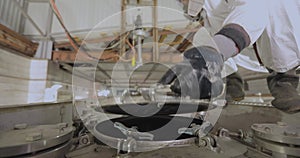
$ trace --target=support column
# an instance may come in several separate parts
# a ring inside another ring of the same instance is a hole
[[[158,62],[159,60],[159,56],[158,41],[158,35],[157,20],[157,0],[153,0],[152,15],[153,31],[153,60],[154,62]]]

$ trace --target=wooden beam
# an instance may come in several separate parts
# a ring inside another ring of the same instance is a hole
[[[38,45],[37,43],[34,43],[28,39],[14,31],[5,26],[1,24],[0,25],[0,45],[5,47],[16,51],[27,56],[33,57],[35,55]]]
[[[179,44],[181,44],[179,43],[183,40],[183,36],[181,35],[177,35],[174,40],[170,43],[168,48],[166,49],[168,50],[172,49],[173,46]]]
[[[162,35],[177,34],[183,34],[187,33],[196,32],[200,29],[197,27],[198,28],[189,29],[191,28],[176,29],[168,29],[160,30],[158,33],[158,35]],[[153,35],[150,31],[150,35],[152,36]]]
[[[120,37],[117,35],[112,35],[114,36],[109,36],[105,37],[92,39],[82,40],[78,40],[77,42],[78,44],[87,43],[97,43],[106,42],[110,42],[114,40],[118,40]],[[179,34],[183,34],[192,32],[196,32],[199,28],[196,28],[192,29],[178,29],[162,30],[158,31],[158,35],[162,36],[162,35]],[[54,43],[54,47],[55,49],[66,48],[70,48],[71,46],[69,42],[63,42],[59,43]],[[153,33],[153,31],[152,30],[148,32],[150,33],[151,37]]]
[[[87,54],[83,52],[67,51],[53,51],[52,54],[52,60],[57,61],[65,62],[67,63],[71,63],[76,61],[85,62],[89,62],[94,61],[94,60],[90,58]],[[118,61],[119,57],[118,56],[118,52],[116,51],[105,51],[103,52],[88,52],[88,54],[94,58],[107,61],[114,62]]]
[[[52,60],[67,63],[73,63],[74,61],[83,62],[89,62],[93,61],[87,55],[82,52],[78,52],[78,53],[71,51],[53,51],[52,56]],[[104,60],[106,62],[115,62],[119,61],[119,55],[118,57],[119,52],[110,50],[111,51],[97,52],[89,52],[90,55],[100,60]],[[159,62],[172,63],[176,63],[182,61],[182,57],[181,54],[174,52],[168,51],[170,52],[161,52],[159,60]],[[152,55],[153,55],[151,51],[146,51],[148,52],[143,52],[142,55],[143,61],[148,62],[152,61]],[[130,60],[130,55],[129,58]]]
[[[109,42],[115,40],[119,38],[118,36],[106,36],[108,37],[98,38],[86,40],[79,40],[76,42],[80,45],[84,43],[94,43]],[[54,46],[56,49],[65,48],[71,47],[70,43],[68,42],[64,42],[60,43],[55,43]]]
[[[163,43],[163,42],[167,37],[167,35],[161,35],[158,41],[158,43]]]
[[[188,35],[183,41],[177,48],[177,49],[179,52],[183,52],[189,47],[196,32],[192,32],[188,34]]]

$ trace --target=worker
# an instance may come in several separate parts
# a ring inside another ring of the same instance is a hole
[[[211,5],[211,0],[189,0],[184,7],[188,9],[188,14],[194,17],[198,17],[202,9],[212,17],[218,18],[222,18],[223,22],[221,27],[216,33],[213,38],[220,52],[215,49],[205,46],[194,47],[184,52],[184,61],[176,65],[165,74],[159,82],[163,84],[172,84],[171,89],[176,93],[193,97],[204,98],[214,97],[220,93],[222,88],[215,88],[220,85],[220,80],[212,80],[220,77],[220,70],[223,66],[223,62],[236,55],[249,46],[256,42],[259,54],[263,63],[271,74],[267,78],[268,87],[273,97],[272,104],[275,107],[287,113],[294,113],[300,111],[300,97],[297,91],[299,77],[296,73],[296,69],[300,64],[300,22],[296,19],[300,19],[300,1],[296,0],[282,1],[284,0],[273,0],[271,3],[266,0],[219,0],[217,4]],[[194,94],[197,86],[200,90],[199,95]],[[213,74],[208,74],[207,71],[214,72]],[[190,63],[192,70],[188,65]]]
[[[237,65],[249,70],[257,72],[268,73],[267,69],[261,65],[258,61],[255,56],[257,53],[253,47],[249,47],[241,51],[238,55],[231,58],[225,61],[223,69],[221,73],[222,77],[226,77],[226,99],[228,102],[233,101],[239,101],[243,100],[245,96],[244,87],[244,82],[242,78],[239,74]],[[204,22],[204,25],[211,35],[215,34],[221,29],[226,15],[230,14],[230,10],[225,8],[218,8],[223,0],[213,0],[205,1],[201,1],[198,3],[195,1],[197,4],[192,4],[192,6],[196,6],[198,4],[203,5],[203,8],[211,8],[209,9],[203,9],[201,13],[197,16],[192,17],[188,15],[187,11],[188,5],[189,0],[178,0],[180,4],[184,4],[181,6],[186,13],[185,16],[193,21],[199,21],[201,18]],[[213,13],[217,10],[222,12],[222,14]],[[194,36],[194,41],[199,39]],[[197,44],[194,43],[195,47]],[[198,37],[201,38],[203,37]]]

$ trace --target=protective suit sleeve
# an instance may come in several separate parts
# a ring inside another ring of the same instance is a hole
[[[218,34],[213,37],[213,38],[215,42],[219,49],[219,50],[223,56],[225,61],[229,58],[234,56],[238,54],[239,52],[238,48],[236,47],[236,43],[231,39],[223,35],[219,34]]]
[[[261,35],[266,27],[268,20],[268,8],[266,4],[266,0],[228,0],[228,5],[231,9],[230,13],[225,20],[222,28],[217,34],[223,35],[231,39],[235,42],[237,47],[240,51],[245,48],[254,43]]]

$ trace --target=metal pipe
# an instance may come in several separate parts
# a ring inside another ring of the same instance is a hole
[[[2,18],[3,20],[3,12],[4,8],[3,10],[5,1],[4,0],[0,0],[0,22]]]
[[[120,29],[120,27],[116,25],[117,26],[112,26],[106,27],[96,28],[81,29],[69,31],[69,32],[73,34],[78,33],[87,33],[92,29],[93,29],[93,31],[105,32],[106,31],[112,31],[110,30],[116,31]],[[164,22],[160,22],[160,26],[169,25],[175,24],[182,23],[182,29],[183,28],[187,25],[183,25],[184,24],[189,24],[185,21],[187,20],[169,20],[171,21]],[[54,32],[49,35],[51,35],[56,36],[63,35],[66,33],[64,32]],[[144,25],[148,25],[153,24],[152,22],[145,22]],[[133,27],[135,25],[131,24],[126,25],[129,27]],[[178,30],[178,34],[182,33],[186,33],[187,32],[182,32]]]
[[[52,47],[53,45],[51,41],[51,36],[49,34],[51,33],[53,20],[53,11],[51,7],[49,7],[48,12],[48,13],[46,28],[45,32],[46,40],[47,41],[43,41],[41,46],[42,48],[41,54],[40,58],[45,58],[50,59],[52,55]]]
[[[3,22],[5,22],[5,18],[7,15],[6,16],[7,10],[6,12],[7,8],[7,5],[8,1],[4,0],[3,3],[2,7],[0,11],[1,11],[0,16],[1,14],[1,20],[2,18]]]
[[[8,13],[9,17],[7,22],[9,26],[11,26],[12,29],[15,30],[15,26],[13,24],[14,18],[15,20],[15,16],[14,11],[17,9],[12,5],[11,5],[9,10]]]
[[[48,10],[48,15],[46,27],[46,35],[47,37],[51,37],[50,34],[52,29],[53,19],[53,11],[50,6]]]
[[[12,10],[13,16],[14,17],[10,19],[12,19],[11,24],[12,25],[14,30],[17,32],[18,32],[19,27],[18,23],[19,19],[19,12],[14,6]]]
[[[138,35],[137,38],[138,42],[137,40],[138,44],[137,42],[138,51],[138,55],[137,66],[138,66],[142,65],[143,61],[142,56],[142,41],[141,43],[142,40],[140,35]]]
[[[2,13],[4,9],[3,3],[4,4],[3,0],[2,1],[0,0],[0,23],[3,23],[3,13]]]
[[[9,21],[10,17],[9,19],[10,14],[11,4],[12,4],[11,1],[6,1],[8,2],[6,7],[5,10],[4,22],[8,25],[9,25]]]
[[[120,55],[123,55],[125,53],[126,49],[125,45],[126,43],[125,39],[126,40],[125,32],[126,34],[126,12],[125,14],[126,6],[126,0],[121,0],[121,39],[120,43],[121,41],[120,46]]]
[[[18,33],[23,34],[24,32],[26,21],[26,20],[22,13],[20,11],[19,13],[19,18],[20,18],[18,26],[19,26]],[[22,7],[25,12],[27,12],[29,3],[27,2],[29,1],[25,0],[22,2]]]
[[[26,1],[34,3],[49,3],[49,0],[26,0]]]
[[[153,0],[152,14],[153,30],[153,61],[158,62],[159,58],[158,42],[158,35],[157,20],[157,0]]]
[[[24,17],[26,17],[35,28],[39,33],[40,35],[45,36],[43,32],[39,27],[27,13],[25,10],[24,12],[24,10],[16,0],[11,1],[13,2],[15,6],[19,9]]]

